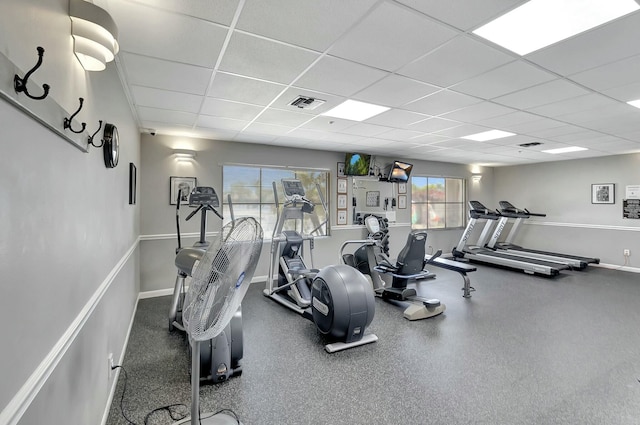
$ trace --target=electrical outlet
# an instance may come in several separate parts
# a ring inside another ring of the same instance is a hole
[[[626,257],[630,256],[630,250],[628,249],[624,249],[623,254]]]
[[[111,379],[113,375],[114,371],[114,362],[113,353],[109,353],[108,358],[108,362],[109,378]]]

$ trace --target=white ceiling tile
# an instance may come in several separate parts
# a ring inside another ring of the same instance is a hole
[[[366,87],[388,75],[387,73],[374,68],[331,56],[324,56],[310,69],[295,82],[295,86],[317,91],[348,96]]]
[[[144,121],[150,121],[187,126],[191,126],[195,123],[197,115],[190,113],[153,108],[145,107],[139,107],[137,108],[140,119]]]
[[[251,77],[263,79],[275,82],[289,84],[320,55],[318,54],[254,36],[235,31],[230,40],[225,54],[220,65],[220,70]]]
[[[356,124],[357,122],[349,120],[331,117],[321,116],[317,116],[312,120],[307,122],[301,126],[304,129],[320,131],[333,132],[339,132],[343,130]]]
[[[366,120],[367,123],[376,124],[400,128],[405,127],[411,124],[431,117],[427,116],[429,115],[420,114],[413,112],[397,109],[391,109]]]
[[[545,83],[510,94],[493,99],[495,102],[519,109],[527,109],[542,105],[553,103],[562,100],[583,95],[590,93],[589,92],[573,83],[559,79]]]
[[[137,106],[145,106],[163,109],[170,109],[185,112],[198,113],[204,96],[195,95],[186,93],[176,92],[146,87],[131,85],[134,102]]]
[[[567,99],[528,109],[529,112],[550,117],[555,117],[567,114],[567,113],[598,109],[605,109],[616,106],[619,103],[597,93],[591,93],[585,95]]]
[[[133,54],[124,53],[120,53],[119,56],[124,66],[127,78],[127,82],[132,85],[136,85],[159,88],[161,89],[187,93],[204,95],[210,80],[212,72],[211,69],[177,63]]]
[[[287,137],[299,137],[303,139],[318,140],[324,140],[333,134],[338,134],[336,133],[331,133],[323,131],[309,129],[303,128],[296,128],[287,134]]]
[[[413,124],[407,127],[411,130],[418,131],[429,133],[433,133],[442,130],[454,127],[461,125],[461,123],[456,121],[446,119],[438,118],[431,118]]]
[[[601,91],[630,84],[637,83],[640,72],[640,55],[631,57],[572,75],[568,78],[594,90]]]
[[[354,2],[345,2],[340,0],[307,1],[293,0],[271,0],[267,2],[261,1],[252,1],[246,2],[236,28],[278,40],[320,51],[324,51],[337,39],[354,24],[375,4],[375,0],[365,0]],[[273,22],[281,22],[276,26]]]
[[[640,45],[637,41],[640,37],[640,13],[633,13],[614,21],[527,55],[527,59],[544,67],[565,76],[596,67],[634,55],[640,54]]]
[[[269,124],[282,125],[293,127],[297,127],[315,117],[312,115],[291,111],[268,108],[254,120],[257,122]]]
[[[494,0],[472,1],[435,1],[413,0],[398,0],[399,2],[415,9],[453,26],[466,31],[474,28],[526,2],[526,0]]]
[[[462,82],[452,87],[453,90],[483,98],[490,99],[558,78],[550,73],[540,69],[523,61],[515,61]]]
[[[228,130],[241,131],[250,121],[226,118],[204,115],[199,115],[197,121],[196,126],[201,127]]]
[[[437,132],[438,135],[442,135],[447,137],[456,138],[467,136],[482,132],[488,131],[491,129],[489,128],[472,124],[464,124],[459,126],[443,130]],[[478,143],[477,141],[473,143]]]
[[[119,30],[119,41],[123,51],[189,64],[212,68],[215,64],[220,52],[227,33],[228,29],[219,25],[200,19],[141,5],[131,2],[115,2],[110,9],[110,14],[117,23]],[[141,17],[144,17],[144,25],[141,25]]]
[[[414,143],[421,145],[425,145],[438,144],[451,138],[436,134],[425,134],[420,136],[416,137],[411,140]]]
[[[377,82],[352,96],[354,99],[376,104],[392,107],[397,107],[405,104],[409,102],[441,90],[441,88],[404,77],[398,75],[392,74]]]
[[[602,93],[606,95],[621,101],[624,102],[640,99],[640,82],[636,82],[638,83],[634,83],[618,87],[611,89],[603,90]]]
[[[423,113],[431,115],[438,115],[447,113],[481,102],[481,100],[473,97],[447,90],[446,89],[405,105],[403,108],[411,111]]]
[[[550,119],[545,118],[535,121],[531,121],[523,123],[508,125],[503,126],[503,128],[508,130],[517,134],[524,134],[528,135],[530,132],[535,133],[543,130],[562,126],[566,123]]]
[[[269,124],[263,123],[253,122],[243,132],[249,133],[253,133],[269,135],[275,135],[280,136],[285,135],[295,128],[291,126],[286,126]]]
[[[464,35],[460,35],[423,57],[410,63],[399,70],[397,73],[428,83],[446,87],[505,64],[514,60],[512,56]]]
[[[138,3],[176,13],[223,24],[228,26],[231,22],[238,6],[239,0],[228,0],[212,2],[209,0],[190,0],[186,2],[182,0],[137,0],[122,2],[129,5]],[[111,7],[119,3],[108,0],[93,1],[97,4],[107,2]],[[111,8],[103,7],[111,12]]]
[[[211,116],[215,116],[249,121],[253,119],[261,112],[263,108],[259,106],[233,102],[210,98],[206,98],[202,108],[202,114]]]
[[[208,96],[221,99],[266,106],[281,92],[285,89],[286,86],[261,80],[223,73],[224,72],[217,72],[212,85],[208,93]]]
[[[441,117],[464,122],[472,122],[508,114],[516,111],[514,109],[486,101],[467,107],[445,114],[441,115]]]
[[[395,129],[379,134],[378,137],[389,140],[394,140],[407,141],[420,136],[424,135],[424,133],[416,131],[400,129]]]
[[[527,112],[518,111],[513,113],[508,114],[477,121],[476,123],[497,129],[501,129],[507,126],[524,123],[526,122],[537,121],[541,119],[541,117]]]
[[[342,133],[363,136],[367,137],[379,135],[380,134],[392,130],[392,128],[388,127],[370,124],[360,122],[354,125],[341,130]]]
[[[309,147],[315,141],[311,140],[305,140],[298,137],[281,136],[274,139],[272,143],[278,146],[283,146],[299,148],[304,147]]]
[[[274,134],[266,134],[268,133],[263,134],[250,132],[239,132],[233,139],[233,141],[247,143],[256,143],[258,144],[263,143],[267,144],[273,142],[278,136]]]
[[[574,110],[567,110],[566,113],[556,115],[557,119],[571,123],[581,125],[588,125],[598,120],[605,119],[613,119],[617,116],[634,115],[634,111],[631,106],[621,103],[604,104],[602,107],[584,110],[572,111]]]
[[[455,36],[458,32],[434,22],[415,12],[410,11],[393,3],[381,2],[376,9],[330,48],[329,52],[333,55],[389,71],[392,71],[413,60]]]

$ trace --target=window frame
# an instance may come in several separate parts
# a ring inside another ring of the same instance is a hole
[[[416,174],[411,177],[409,182],[411,197],[411,215],[410,220],[412,229],[429,230],[456,230],[465,229],[467,222],[466,205],[466,201],[468,197],[468,183],[466,178],[457,176],[440,176]],[[444,215],[445,225],[442,227],[429,227],[429,218],[422,224],[414,222],[414,206],[419,205],[433,205],[444,205]],[[439,202],[429,201],[428,186],[429,188],[429,179],[444,179],[445,184],[443,189],[445,196],[445,201]],[[460,206],[462,216],[460,226],[447,226],[446,219],[447,205],[456,205]],[[446,184],[447,180],[460,180],[462,200],[458,201],[448,201],[446,197],[447,195],[447,189]],[[413,184],[414,178],[427,178],[425,201],[416,201],[416,191]],[[420,224],[420,226],[415,225]]]
[[[256,169],[258,173],[258,181],[250,182],[247,187],[258,186],[257,202],[240,202],[232,200],[234,207],[234,216],[239,217],[245,215],[238,215],[236,206],[243,205],[253,207],[257,206],[258,216],[254,216],[263,227],[265,240],[271,240],[277,218],[272,216],[273,220],[265,219],[267,210],[275,211],[275,200],[273,196],[272,181],[263,180],[265,172],[288,172],[293,174],[283,178],[298,178],[300,173],[315,174],[322,174],[321,191],[324,182],[324,189],[321,195],[324,199],[326,210],[322,207],[320,200],[314,199],[318,197],[317,192],[314,187],[313,193],[309,193],[309,188],[305,187],[307,196],[315,203],[317,215],[320,225],[324,228],[324,232],[315,233],[315,237],[327,237],[331,235],[330,208],[330,169],[324,168],[280,166],[275,165],[226,163],[222,167],[222,203],[223,211],[228,211],[228,193],[225,181],[225,174],[229,167]],[[278,200],[281,209],[283,201],[282,189],[277,180]],[[265,188],[269,193],[265,195]],[[271,200],[266,202],[265,198]]]

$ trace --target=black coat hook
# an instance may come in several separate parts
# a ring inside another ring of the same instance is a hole
[[[81,123],[82,126],[80,130],[77,131],[71,128],[73,118],[79,113],[83,106],[84,99],[83,98],[79,98],[80,105],[77,111],[70,116],[72,117],[66,118],[64,119],[64,123],[63,125],[64,129],[68,129],[72,132],[78,134],[82,133],[85,129],[86,127],[86,123]]]
[[[88,141],[89,144],[97,148],[98,148],[102,147],[104,143],[104,139],[101,139],[101,141],[100,145],[94,144],[93,141],[94,137],[95,137],[102,127],[103,120],[99,120],[99,127],[93,135],[89,136]]]
[[[38,60],[35,66],[29,71],[25,74],[24,78],[20,78],[16,73],[14,76],[14,88],[17,93],[24,92],[26,96],[32,99],[37,100],[41,100],[47,97],[50,87],[48,84],[43,84],[42,89],[43,87],[44,93],[40,96],[33,96],[28,92],[27,85],[28,80],[31,75],[41,66],[43,59],[44,49],[38,45],[37,49],[38,53]]]

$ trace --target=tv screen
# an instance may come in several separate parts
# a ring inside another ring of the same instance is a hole
[[[345,175],[350,176],[365,176],[369,175],[369,171],[370,165],[371,155],[355,153],[347,153],[345,157]]]
[[[410,176],[413,165],[411,164],[399,161],[394,161],[393,165],[391,166],[390,171],[388,177],[388,182],[407,182]]]

